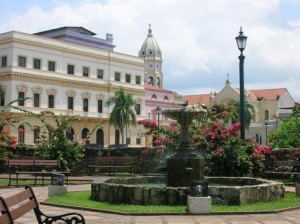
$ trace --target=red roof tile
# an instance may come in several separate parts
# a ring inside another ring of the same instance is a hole
[[[210,94],[200,94],[198,95],[187,95],[183,96],[185,101],[186,100],[187,100],[189,105],[202,104],[209,105],[210,103]]]
[[[165,89],[159,88],[155,86],[150,85],[146,83],[144,83],[144,86],[145,90],[155,91],[158,92],[173,93],[173,91]]]
[[[262,97],[263,99],[270,100],[277,100],[278,98],[279,97],[283,95],[287,90],[286,88],[280,88],[276,89],[269,89],[255,90],[251,90],[254,94],[256,98],[252,100],[257,100],[258,97]]]

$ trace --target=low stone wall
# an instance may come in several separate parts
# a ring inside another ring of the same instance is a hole
[[[144,184],[157,183],[164,183],[164,177],[140,177],[138,178],[124,178],[110,179],[103,183],[92,183],[92,192],[91,197],[93,200],[118,204],[121,203],[143,205],[186,205],[189,192],[189,187],[164,187],[148,186]],[[209,184],[209,194],[212,198],[212,204],[222,204],[239,205],[257,202],[277,200],[284,197],[284,187],[282,183],[262,179],[252,178],[210,177],[207,178]]]

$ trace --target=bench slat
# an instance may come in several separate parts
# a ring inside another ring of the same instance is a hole
[[[11,215],[13,219],[14,220],[15,220],[27,213],[31,210],[37,207],[37,204],[35,200],[31,200],[29,201],[25,202],[27,203],[22,204],[18,207],[10,211]]]
[[[10,196],[6,198],[5,199],[6,203],[8,207],[11,207],[28,199],[28,198],[33,196],[30,190],[28,189],[25,190],[14,195]]]

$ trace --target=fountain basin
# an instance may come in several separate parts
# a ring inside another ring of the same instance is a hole
[[[147,177],[117,178],[109,179],[103,183],[94,182],[91,186],[92,191],[91,196],[92,200],[117,204],[156,205],[187,205],[187,196],[189,193],[189,187],[166,187],[165,182],[166,181],[164,176],[149,176]],[[281,183],[265,179],[245,177],[207,177],[206,179],[209,185],[209,194],[212,198],[212,203],[215,204],[240,205],[259,202],[278,200],[284,198],[284,185]]]

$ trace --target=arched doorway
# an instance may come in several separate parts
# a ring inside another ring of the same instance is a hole
[[[119,130],[115,130],[115,144],[120,144],[120,131]]]
[[[102,129],[98,129],[96,133],[96,143],[97,145],[101,145],[102,148],[104,145],[104,134]]]
[[[66,135],[67,139],[69,139],[71,141],[75,140],[74,139],[75,133],[73,128],[68,128],[66,131]]]
[[[82,131],[81,138],[86,140],[86,144],[87,144],[91,143],[89,141],[89,136],[90,138],[89,134],[89,130],[86,128],[85,127]]]

